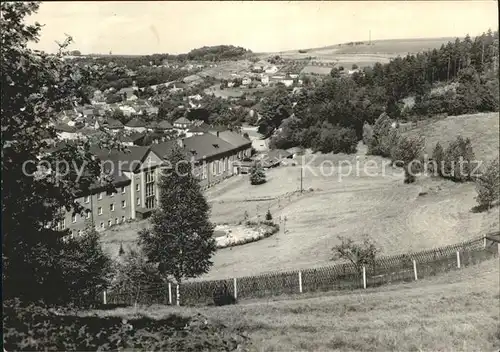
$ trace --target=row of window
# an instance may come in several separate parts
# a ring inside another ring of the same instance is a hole
[[[78,214],[73,214],[72,219],[72,223],[76,223],[78,219]],[[87,220],[91,218],[91,211],[87,210],[86,216]],[[121,206],[123,209],[126,208],[126,202],[127,201],[123,200],[121,202]],[[102,215],[103,213],[103,209],[102,207],[98,207],[98,215]],[[115,211],[115,206],[113,202],[111,205],[110,203],[110,211]],[[63,219],[63,223],[62,223],[57,227],[63,229],[65,228],[65,222]],[[137,206],[141,206],[141,199],[139,198],[138,197],[136,202]]]
[[[104,196],[105,192],[100,192],[98,195],[98,200],[102,200]],[[84,203],[90,203],[90,196],[85,196],[84,199]],[[122,194],[126,194],[126,186],[122,187],[121,188],[121,192]],[[140,191],[140,185],[138,184],[136,184],[136,188],[135,186],[137,192]],[[114,197],[115,193],[114,191],[109,194],[112,197]]]
[[[114,225],[116,225],[125,222],[125,216],[122,216],[121,219],[117,218],[114,219],[114,223],[113,222],[110,218],[107,223],[107,226],[110,227],[114,224]],[[83,230],[79,229],[81,230],[74,230],[71,232],[71,236],[73,237],[77,235],[80,236],[83,234]],[[100,229],[105,229],[105,223],[103,222],[101,222],[99,226]]]

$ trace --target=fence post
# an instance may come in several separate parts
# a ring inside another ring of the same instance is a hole
[[[461,267],[460,258],[460,252],[458,251],[456,252],[457,260],[457,268],[460,268]]]
[[[179,306],[180,306],[180,295],[179,284],[177,284],[176,287],[176,305]]]
[[[362,269],[363,271],[363,287],[365,290],[367,286],[366,283],[366,269],[364,265]]]
[[[418,280],[417,269],[416,262],[417,261],[413,260],[413,264],[414,274],[415,280]]]
[[[103,292],[103,304],[106,305],[107,303],[107,293],[105,289]]]
[[[483,239],[483,248],[486,249],[487,243],[486,236],[484,236]]]
[[[234,298],[237,299],[237,279],[235,278],[233,278],[233,282],[234,294]]]
[[[302,281],[302,275],[301,271],[298,272],[299,288],[299,293],[302,293],[303,292]]]
[[[169,305],[172,305],[172,286],[170,282],[168,284],[168,293]]]

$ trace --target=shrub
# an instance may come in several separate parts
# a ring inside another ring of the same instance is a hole
[[[425,141],[423,137],[400,137],[391,150],[391,158],[393,162],[400,163],[405,172],[405,176],[404,183],[413,183],[415,180],[415,174],[421,171],[421,164],[414,161],[420,162],[422,157],[423,150],[425,146]]]
[[[262,184],[266,182],[266,179],[265,174],[263,168],[260,164],[256,163],[252,166],[252,167],[250,171],[250,181],[251,185],[258,185]]]
[[[351,238],[347,238],[340,236],[338,237],[341,243],[333,248],[334,254],[332,260],[341,259],[348,260],[360,270],[363,265],[370,265],[374,264],[375,260],[378,250],[374,242],[373,242],[365,235],[362,243],[355,243]]]
[[[267,220],[269,221],[273,219],[272,215],[269,209],[268,210],[266,214],[266,218],[265,216],[266,220]]]
[[[442,165],[444,158],[444,150],[440,143],[438,141],[435,146],[432,153],[433,165],[434,168],[433,172],[435,175],[442,176]]]
[[[232,295],[225,282],[223,284],[216,288],[214,292],[213,298],[215,306],[220,306],[236,304],[237,302],[236,298]]]
[[[476,188],[477,194],[476,199],[480,207],[490,209],[492,205],[500,200],[500,177],[499,162],[498,157],[490,163],[486,168],[482,174],[477,178],[476,183]]]
[[[474,158],[475,158],[470,139],[468,138],[464,139],[459,135],[456,140],[451,143],[446,149],[444,153],[442,166],[440,165],[441,176],[452,180],[458,182],[470,181],[473,177],[472,173],[475,167],[474,162]]]

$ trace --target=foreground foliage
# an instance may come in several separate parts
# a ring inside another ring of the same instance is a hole
[[[61,57],[72,40],[69,36],[61,45],[58,55],[50,55],[28,49],[28,43],[38,41],[41,28],[41,24],[26,25],[25,18],[38,10],[39,2],[1,2],[1,33],[2,49],[1,64],[2,78],[1,100],[2,130],[2,254],[4,297],[20,297],[27,301],[43,299],[48,302],[58,303],[67,302],[82,303],[76,291],[87,297],[91,297],[94,291],[106,285],[105,271],[107,264],[95,235],[91,234],[80,240],[63,241],[62,237],[69,233],[56,228],[57,221],[61,219],[61,210],[71,211],[82,214],[84,209],[75,199],[83,192],[88,192],[101,175],[104,187],[110,179],[101,174],[100,163],[90,152],[90,141],[78,140],[50,154],[43,154],[51,146],[46,140],[60,141],[52,125],[61,111],[88,102],[89,83],[102,72],[98,66],[76,66],[63,61]],[[98,145],[104,148],[121,149],[108,135],[102,135]],[[44,175],[36,174],[38,160],[44,160],[48,169],[59,171]],[[78,170],[84,170],[83,174],[78,174]],[[64,163],[70,166],[61,168]]]
[[[4,327],[4,348],[9,351],[97,351],[136,350],[151,351],[246,351],[249,344],[246,336],[223,325],[214,323],[199,315],[190,318],[177,315],[170,315],[164,319],[158,320],[142,317],[126,320],[119,317],[78,316],[73,312],[58,312],[39,306],[32,305],[25,307],[21,307],[18,302],[8,302],[4,307],[3,323]]]

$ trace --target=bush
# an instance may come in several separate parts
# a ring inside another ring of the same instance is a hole
[[[442,166],[444,158],[444,150],[440,143],[438,141],[435,146],[432,153],[433,165],[434,168],[433,173],[438,176],[442,176]]]
[[[483,208],[490,209],[492,205],[500,200],[500,177],[499,162],[498,157],[490,163],[486,168],[482,174],[477,178],[476,183],[476,187],[477,195],[476,199],[480,207]]]
[[[232,295],[227,286],[226,283],[224,283],[215,289],[214,293],[213,298],[215,306],[220,306],[236,304],[237,302],[236,298]]]
[[[260,164],[256,163],[252,166],[252,167],[250,171],[250,181],[251,185],[258,185],[262,184],[266,182],[266,179],[265,174],[263,168]]]
[[[266,217],[265,217],[267,221],[271,221],[273,218],[271,213],[269,209],[268,210],[266,214]]]
[[[468,138],[464,139],[459,135],[456,140],[451,143],[446,149],[444,153],[442,165],[440,165],[441,176],[444,178],[450,179],[457,182],[471,181],[474,175],[472,173],[475,168],[474,158],[475,158],[470,139]]]

